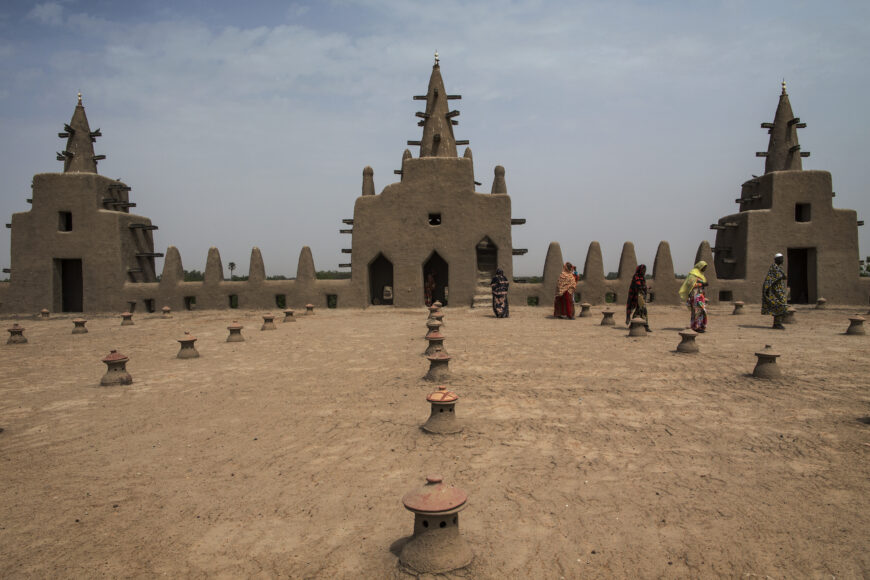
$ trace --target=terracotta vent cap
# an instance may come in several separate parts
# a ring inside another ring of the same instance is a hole
[[[427,401],[432,402],[447,403],[456,401],[459,397],[454,392],[446,390],[446,386],[438,386],[438,390],[432,393],[427,396]]]
[[[116,350],[112,349],[106,357],[102,359],[102,362],[109,363],[107,362],[112,362],[125,361],[129,358]]]
[[[425,485],[418,489],[405,494],[402,499],[405,508],[412,512],[431,513],[447,512],[459,508],[467,502],[467,494],[462,490],[453,486],[444,485],[440,476],[436,475],[429,475]]]

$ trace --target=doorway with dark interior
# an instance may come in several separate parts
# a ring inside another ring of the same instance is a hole
[[[370,305],[393,305],[393,263],[385,257],[382,252],[369,264]]]
[[[424,302],[428,305],[435,301],[439,301],[442,305],[446,306],[448,302],[449,285],[448,268],[447,262],[439,255],[437,251],[433,251],[429,258],[423,265],[424,297]]]
[[[787,248],[787,284],[789,288],[789,304],[806,304],[815,302],[817,298],[816,248]]]
[[[479,277],[485,277],[492,278],[498,266],[498,248],[487,235],[476,245],[477,268]]]
[[[55,277],[56,281],[54,301],[56,308],[59,304],[61,312],[83,312],[83,286],[82,259],[55,259]]]

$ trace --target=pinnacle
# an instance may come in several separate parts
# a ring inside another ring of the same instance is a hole
[[[438,52],[436,52],[427,92],[425,97],[426,105],[425,111],[416,115],[422,117],[423,135],[420,143],[420,157],[457,157],[457,146],[452,127],[455,122],[451,118],[459,115],[457,111],[450,112],[448,105],[448,98],[441,75]]]
[[[66,147],[58,156],[58,160],[64,161],[64,173],[76,172],[85,173],[97,173],[97,161],[103,157],[94,155],[93,143],[97,137],[102,135],[99,130],[91,132],[84,108],[82,104],[82,94],[78,93],[76,106],[71,121],[64,127],[65,131],[57,135],[67,139]]]

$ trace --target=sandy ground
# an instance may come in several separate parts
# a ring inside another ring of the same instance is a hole
[[[30,344],[0,347],[0,577],[405,578],[390,547],[412,532],[413,516],[402,507],[401,497],[435,471],[470,494],[460,527],[476,555],[472,564],[449,578],[682,578],[686,577],[857,578],[870,574],[870,463],[870,336],[844,336],[849,317],[858,308],[802,309],[787,331],[772,331],[755,306],[739,317],[724,306],[711,309],[710,331],[699,337],[700,355],[674,353],[688,315],[679,307],[651,307],[653,335],[629,339],[624,326],[599,327],[600,316],[569,321],[548,318],[546,308],[513,308],[510,320],[495,320],[489,311],[447,308],[444,331],[464,433],[450,436],[431,436],[418,429],[428,416],[425,347],[425,309],[324,310],[266,333],[259,330],[262,311],[174,313],[171,320],[138,313],[135,326],[122,328],[117,317],[92,318],[87,335],[71,335],[71,317],[23,321]],[[129,355],[130,387],[98,387],[110,347]],[[783,380],[753,380],[754,352],[767,343],[780,350]],[[178,338],[188,328],[198,338],[199,360],[177,360]],[[225,343],[226,326],[234,317],[245,325],[246,343]]]

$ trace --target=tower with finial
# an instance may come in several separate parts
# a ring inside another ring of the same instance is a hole
[[[497,268],[501,267],[509,278],[512,273],[512,256],[526,253],[513,248],[511,227],[525,221],[511,218],[511,203],[501,166],[496,167],[492,193],[477,193],[471,151],[466,140],[457,140],[454,133],[460,113],[449,105],[462,97],[446,91],[441,71],[440,56],[436,50],[426,93],[412,98],[425,103],[424,109],[415,114],[422,131],[421,139],[408,141],[408,146],[420,148],[417,157],[406,148],[401,159],[401,169],[395,170],[400,179],[375,195],[373,171],[367,166],[363,173],[362,195],[356,199],[353,219],[343,220],[354,228],[340,230],[352,235],[352,247],[343,251],[351,254],[351,283],[355,288],[354,295],[364,297],[360,306],[390,304],[409,307],[437,301],[464,306],[491,301],[489,283]],[[466,146],[460,157],[458,147]]]
[[[793,112],[784,78],[773,121],[760,123],[769,135],[767,151],[755,153],[765,159],[764,173],[743,183],[740,196],[735,200],[739,205],[739,212],[719,219],[711,228],[717,231],[714,252],[715,272],[729,294],[719,298],[758,302],[763,280],[775,253],[781,253],[785,256],[791,303],[814,303],[819,296],[842,303],[856,303],[863,300],[861,285],[857,283],[859,254],[857,213],[853,210],[833,208],[832,176],[828,171],[803,170],[802,160],[811,154],[801,150],[797,130],[807,127]]]
[[[122,182],[99,175],[96,164],[106,156],[95,154],[94,144],[102,132],[90,128],[80,92],[73,114],[58,136],[66,140],[64,149],[56,155],[63,164],[62,172],[37,174],[33,178],[30,211],[12,214],[10,284],[2,307],[8,311],[29,311],[50,305],[52,312],[95,312],[126,309],[122,290],[127,282],[157,282],[154,259],[163,255],[154,251],[153,230],[157,229],[147,218],[129,213],[136,204],[129,201],[130,188]]]

